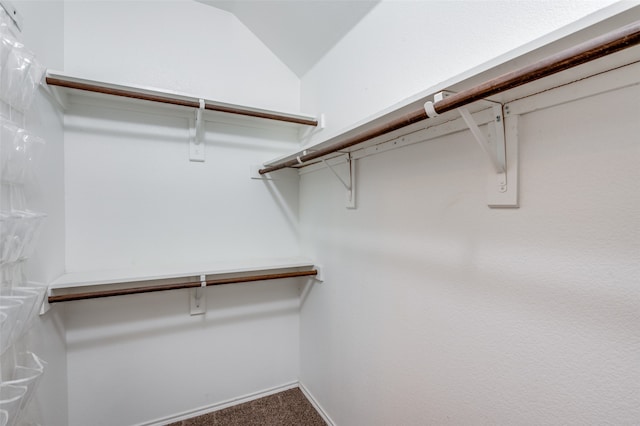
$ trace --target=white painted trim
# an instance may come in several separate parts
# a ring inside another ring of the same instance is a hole
[[[315,398],[311,392],[301,383],[298,383],[299,388],[312,405],[321,416],[326,423],[330,426],[336,426],[336,424],[333,420]]]
[[[133,426],[161,426],[203,415],[248,402],[298,387],[300,382],[296,381],[257,392],[238,397],[195,409],[182,412],[178,414],[147,422],[139,423]]]

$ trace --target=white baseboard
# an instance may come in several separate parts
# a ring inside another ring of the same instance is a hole
[[[336,424],[322,407],[315,398],[312,394],[302,383],[298,383],[299,388],[305,396],[310,402],[326,423],[330,426],[336,426]]]
[[[248,402],[277,393],[298,387],[299,383],[295,381],[275,387],[224,401],[184,412],[164,418],[138,424],[134,426],[161,426],[203,415],[237,405]]]

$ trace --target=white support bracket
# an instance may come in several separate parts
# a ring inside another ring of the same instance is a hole
[[[482,132],[469,111],[464,107],[458,108],[458,111],[481,148],[486,155],[493,168],[497,174],[501,192],[506,191],[506,178],[504,136],[504,120],[501,106],[493,106],[492,108],[495,119],[494,125],[495,131],[489,134],[494,136],[491,142],[485,136]]]
[[[328,168],[346,189],[346,208],[351,209],[356,209],[356,183],[355,178],[356,174],[355,166],[356,168],[356,160],[352,157],[351,153],[347,153],[347,158],[346,162],[349,175],[349,179],[348,182],[340,176],[332,166],[328,162],[323,159],[321,160],[324,165]]]
[[[518,207],[518,159],[517,155],[518,147],[517,129],[513,128],[517,123],[517,117],[512,118],[509,125],[505,125],[505,117],[502,104],[489,100],[484,99],[476,102],[484,105],[492,110],[492,121],[488,123],[486,133],[482,131],[469,111],[465,106],[457,109],[462,118],[480,147],[486,155],[493,169],[489,172],[487,184],[488,198],[487,202],[489,207]],[[425,111],[430,118],[438,115],[435,111],[433,104],[451,95],[453,93],[445,91],[434,95],[434,102],[425,102]]]
[[[197,288],[192,288],[190,291],[190,316],[205,314],[206,310],[206,299],[204,290],[207,285],[206,281],[206,277],[204,274],[200,276],[200,281],[201,285]]]
[[[203,139],[203,131],[204,121],[202,117],[203,112],[205,109],[205,102],[203,99],[199,99],[199,107],[195,112],[195,118],[189,120],[190,133],[189,142],[189,159],[193,162],[205,162],[205,145]]]
[[[317,275],[314,277],[315,281],[320,282],[324,282],[324,269],[323,265],[314,265],[314,269],[318,270],[317,271]]]

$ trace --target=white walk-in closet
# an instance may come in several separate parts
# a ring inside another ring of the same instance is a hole
[[[0,0],[0,426],[303,425],[361,426],[492,425],[640,425],[640,5],[639,1],[507,0],[224,0],[178,1]]]

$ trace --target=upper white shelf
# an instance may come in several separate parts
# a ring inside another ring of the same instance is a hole
[[[190,277],[198,277],[203,274],[209,277],[218,275],[246,273],[250,272],[283,270],[301,268],[310,268],[314,266],[314,262],[308,258],[300,257],[293,258],[257,259],[248,261],[222,262],[215,262],[175,267],[142,267],[97,271],[87,271],[66,273],[54,281],[49,286],[50,290],[56,290],[84,288],[103,285],[133,283],[147,281],[154,281]]]
[[[47,85],[57,90],[90,92],[96,94],[121,97],[184,107],[195,108],[201,108],[205,110],[279,122],[305,126],[318,126],[318,120],[313,116],[305,114],[283,112],[221,102],[187,94],[172,91],[133,85],[124,85],[101,81],[91,80],[72,76],[62,73],[48,70],[45,80]]]
[[[453,113],[419,121],[392,131],[390,123],[399,123],[424,111],[424,102],[433,100],[435,95],[443,91],[459,93],[481,86],[491,81],[547,59],[553,55],[631,24],[640,19],[640,6],[633,2],[619,2],[571,24],[430,87],[361,120],[345,128],[318,133],[309,144],[288,154],[265,161],[263,165],[267,168],[289,163],[286,167],[304,167],[318,161],[322,157],[327,159],[336,154],[319,155],[334,147],[340,148],[335,152],[342,154],[386,142],[401,136],[451,121]],[[627,65],[637,62],[639,46],[635,46],[555,74],[549,74],[544,78],[482,98],[505,105],[511,102],[559,87]],[[347,140],[364,139],[349,147],[340,146]],[[473,113],[485,106],[469,104],[468,108]]]

